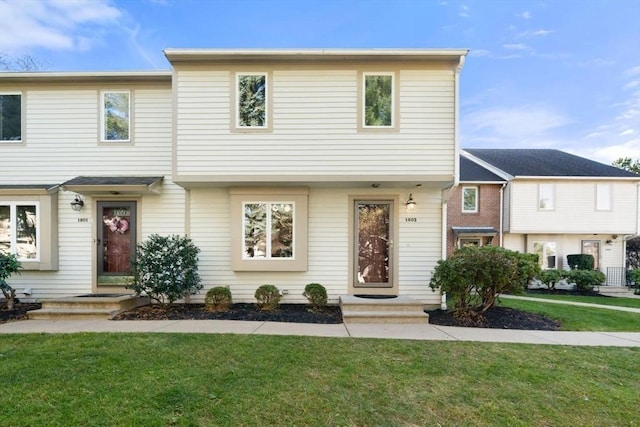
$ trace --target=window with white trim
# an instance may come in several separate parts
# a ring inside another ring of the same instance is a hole
[[[556,257],[556,243],[543,241],[544,242],[533,242],[533,253],[538,254],[538,262],[542,269],[552,269],[556,268],[557,264]]]
[[[243,259],[270,259],[277,258],[292,259],[294,255],[294,228],[295,203],[291,202],[244,202],[243,207],[244,216],[243,221]]]
[[[478,187],[472,186],[463,186],[462,189],[462,213],[478,213]]]
[[[596,184],[596,210],[608,211],[612,209],[612,199],[611,184]]]
[[[22,142],[22,95],[19,93],[0,93],[0,142]]]
[[[130,123],[131,112],[130,91],[126,90],[120,90],[116,91],[103,91],[101,95],[101,141],[110,142],[129,142],[131,139],[131,121]]]
[[[554,184],[544,183],[546,184],[539,184],[538,193],[538,210],[551,210],[555,209],[555,188]]]
[[[267,73],[236,73],[236,128],[267,128],[268,124],[268,79]]]
[[[0,252],[11,254],[15,254],[20,261],[38,261],[40,257],[39,251],[40,231],[39,211],[38,202],[0,202]]]
[[[391,128],[395,126],[394,107],[394,73],[363,73],[362,83],[363,87],[362,91],[363,97],[363,113],[362,115],[364,128]]]

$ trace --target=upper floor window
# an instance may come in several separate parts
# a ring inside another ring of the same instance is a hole
[[[539,210],[551,210],[555,209],[555,189],[554,184],[539,184],[538,193],[538,206]]]
[[[17,142],[22,142],[22,98],[21,94],[13,93],[0,93],[0,142],[8,141]]]
[[[130,141],[130,91],[104,91],[102,94],[101,111],[102,117],[101,130],[101,141],[113,141],[126,142]]]
[[[478,188],[474,186],[470,187],[462,187],[462,213],[474,213],[478,212]]]
[[[35,261],[39,260],[39,235],[40,231],[38,206],[37,202],[0,202],[0,252],[17,255],[18,260],[23,261]]]
[[[611,210],[612,208],[611,188],[611,184],[596,184],[596,210]]]
[[[363,127],[375,127],[390,128],[395,126],[394,117],[394,73],[363,73]]]
[[[267,89],[268,81],[266,73],[253,73],[249,74],[239,73],[236,76],[237,93],[236,100],[236,127],[241,128],[266,128],[268,125],[268,110]]]

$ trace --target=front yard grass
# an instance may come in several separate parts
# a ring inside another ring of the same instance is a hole
[[[224,426],[287,425],[357,426],[436,425],[636,425],[640,392],[639,349],[510,344],[238,335],[168,334],[35,334],[0,336],[0,371],[5,399],[0,416],[0,425],[22,426],[113,425],[217,425]]]
[[[499,305],[525,311],[540,314],[560,322],[562,330],[573,331],[597,331],[620,332],[640,332],[640,313],[626,312],[594,307],[578,306],[530,301],[524,300],[502,298]]]
[[[539,294],[537,293],[529,293],[521,295],[526,297],[564,301],[568,301],[615,306],[638,308],[640,309],[640,298],[611,297],[601,296],[568,295]]]

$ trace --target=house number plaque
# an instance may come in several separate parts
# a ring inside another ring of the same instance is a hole
[[[415,222],[413,223],[417,222],[417,218],[415,217],[405,217],[405,222]]]

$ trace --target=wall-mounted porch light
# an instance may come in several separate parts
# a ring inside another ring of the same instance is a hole
[[[70,204],[72,209],[77,212],[81,210],[82,209],[84,205],[84,201],[82,199],[79,195],[76,195],[74,199]]]
[[[406,207],[408,212],[413,212],[415,208],[416,204],[416,203],[412,197],[412,193],[411,195],[410,193],[409,198],[406,202]]]

